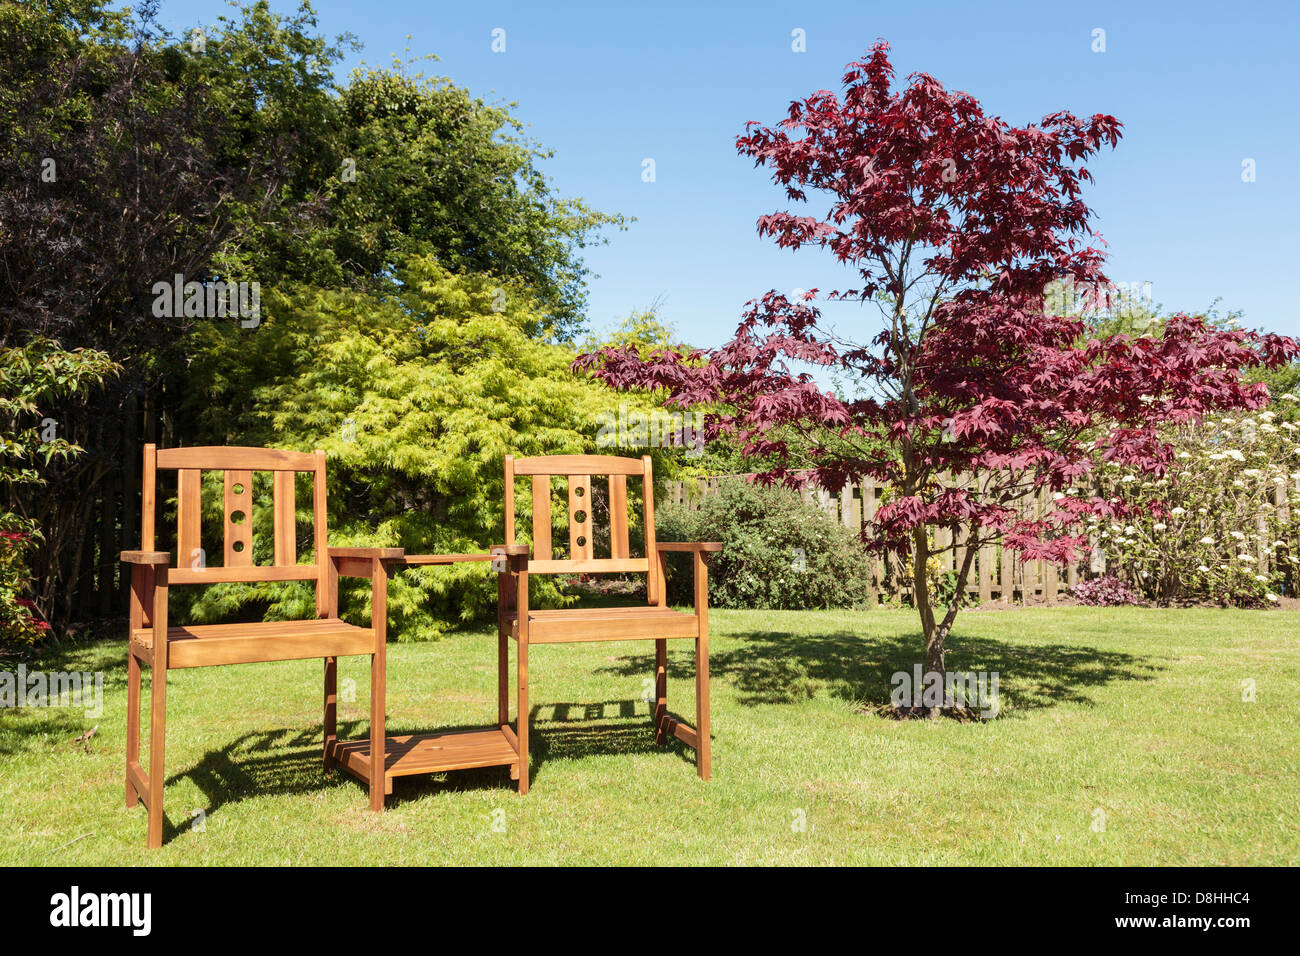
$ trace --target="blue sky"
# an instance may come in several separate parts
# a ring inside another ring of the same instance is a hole
[[[545,168],[562,194],[582,196],[597,208],[636,217],[637,221],[585,255],[592,272],[589,319],[598,330],[662,297],[663,314],[693,345],[716,346],[729,339],[744,303],[770,289],[851,287],[851,276],[820,251],[788,252],[756,237],[757,216],[788,205],[767,174],[736,154],[733,141],[748,120],[777,121],[792,100],[822,88],[838,90],[843,67],[881,37],[891,42],[898,76],[921,70],[980,99],[988,110],[1019,126],[1057,110],[1115,114],[1126,126],[1120,146],[1091,163],[1097,182],[1086,194],[1110,253],[1110,277],[1117,282],[1151,282],[1152,298],[1169,309],[1203,310],[1220,298],[1220,309],[1242,310],[1248,325],[1300,335],[1300,312],[1291,288],[1300,249],[1300,55],[1300,14],[1293,3],[985,3],[933,0],[918,4],[846,3],[447,3],[406,0],[317,0],[321,33],[356,33],[365,49],[342,66],[387,65],[394,55],[438,55],[426,72],[444,75],[490,101],[514,101],[530,135],[557,153]],[[223,0],[163,0],[160,21],[178,31],[213,22],[229,9]],[[655,182],[642,181],[643,159],[655,160]],[[492,52],[493,30],[505,30],[505,52]],[[1255,160],[1256,181],[1242,182],[1244,159]],[[795,29],[805,31],[806,53],[791,50]],[[1105,30],[1105,52],[1093,52],[1095,29]],[[273,0],[273,8],[289,12],[297,2]],[[860,321],[874,324],[874,310],[861,309]]]

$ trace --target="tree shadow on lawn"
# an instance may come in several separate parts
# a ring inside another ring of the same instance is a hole
[[[880,705],[889,703],[892,673],[911,670],[920,658],[921,638],[917,633],[882,636],[844,632],[816,635],[769,630],[727,637],[737,645],[711,655],[712,676],[736,687],[743,706],[799,703],[821,694],[855,702]],[[996,671],[1012,712],[1047,707],[1062,703],[1093,703],[1086,690],[1118,681],[1152,681],[1161,668],[1149,658],[1080,644],[1011,644],[963,634],[954,640],[947,659],[950,671]],[[366,803],[365,787],[340,768],[325,773],[322,766],[322,727],[314,724],[294,729],[248,732],[209,752],[193,767],[173,769],[168,785],[190,777],[206,796],[208,816],[226,804],[251,797],[321,792],[340,787],[353,787],[362,806]],[[530,748],[531,780],[539,780],[549,760],[606,755],[675,752],[686,762],[694,763],[694,751],[673,737],[664,745],[655,744],[647,703],[629,700],[534,705]],[[491,788],[515,790],[505,767],[494,767],[396,779],[389,807],[436,792]],[[21,730],[72,736],[77,723],[72,714],[46,711]],[[653,651],[625,655],[598,671],[633,677],[653,672]],[[670,668],[676,679],[693,673],[693,648],[688,641],[670,641]],[[389,735],[470,728],[414,726],[404,721],[386,728]],[[360,720],[339,725],[341,739],[365,738],[369,724]],[[106,666],[106,690],[117,683],[118,666]],[[167,825],[167,840],[189,824]],[[693,725],[693,712],[683,717]]]
[[[841,633],[810,635],[771,630],[733,636],[740,646],[710,655],[711,677],[732,683],[739,691],[740,702],[747,706],[799,703],[821,694],[866,705],[888,705],[893,687],[891,676],[900,671],[912,674],[916,664],[923,661],[923,640],[919,633],[883,636]],[[998,672],[1000,695],[1006,695],[1005,712],[1043,708],[1063,703],[1093,703],[1087,691],[1117,681],[1151,681],[1162,668],[1150,658],[1083,645],[1047,644],[1012,644],[963,634],[951,642],[946,661],[949,672]],[[693,674],[693,647],[672,652],[676,642],[670,641],[670,669],[675,675]],[[623,658],[604,670],[626,676],[646,673],[644,655]]]
[[[100,718],[87,718],[82,709],[74,707],[60,708],[24,706],[20,708],[0,708],[0,758],[19,757],[44,748],[65,748],[72,750],[79,746],[75,739],[89,728],[96,726]],[[99,741],[93,738],[88,745],[93,749],[98,749]]]
[[[41,746],[59,746],[78,747],[77,737],[100,724],[105,718],[104,713],[92,714],[81,705],[0,707],[0,758],[24,755]],[[102,703],[105,710],[112,700],[126,697],[127,671],[125,654],[106,656],[100,651],[107,641],[84,645],[56,646],[47,649],[35,659],[23,661],[28,675],[45,674],[48,682],[52,673],[95,675],[102,674]],[[19,661],[5,659],[0,662],[0,672],[15,673]],[[92,750],[99,748],[100,740],[92,738],[88,744]],[[88,694],[97,693],[92,682],[84,685]],[[147,702],[149,683],[146,675],[143,694]]]

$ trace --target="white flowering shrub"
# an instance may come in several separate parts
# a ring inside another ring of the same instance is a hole
[[[1128,473],[1117,465],[1104,470],[1106,478],[1123,484],[1125,499],[1140,506],[1143,517],[1126,519],[1123,523],[1093,519],[1090,526],[1096,568],[1098,555],[1104,556],[1105,571],[1130,583],[1148,599],[1159,603],[1208,601],[1223,604],[1257,606],[1276,602],[1280,593],[1293,594],[1300,541],[1300,425],[1291,419],[1300,416],[1300,396],[1288,392],[1272,409],[1244,416],[1215,416],[1177,431],[1172,438],[1176,458],[1167,478]]]

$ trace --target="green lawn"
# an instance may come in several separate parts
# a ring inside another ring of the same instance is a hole
[[[696,778],[692,750],[654,745],[642,696],[653,658],[651,646],[632,642],[533,648],[532,792],[519,798],[504,768],[398,780],[384,815],[371,814],[363,788],[350,777],[319,768],[320,662],[295,662],[171,672],[164,848],[145,851],[145,810],[124,807],[125,653],[122,641],[82,647],[49,661],[45,670],[105,670],[105,713],[96,720],[70,709],[0,710],[0,863],[7,864],[939,864],[1300,864],[1300,717],[1300,612],[1059,608],[963,613],[952,642],[951,669],[1000,672],[1003,715],[984,724],[891,720],[863,711],[862,703],[888,700],[890,674],[915,663],[916,627],[911,612],[713,612],[713,782]],[[390,646],[388,701],[390,732],[482,724],[493,719],[495,636],[476,630],[437,643]],[[693,721],[690,642],[671,643],[669,705]],[[340,677],[356,679],[356,701],[340,705],[345,732],[364,733],[369,666],[358,657],[341,662]],[[194,807],[207,813],[204,831],[188,825]],[[1241,683],[1254,679],[1257,701],[1243,702]],[[73,738],[97,725],[88,749]]]

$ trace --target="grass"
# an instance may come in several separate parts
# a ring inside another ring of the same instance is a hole
[[[320,663],[314,661],[181,671],[170,675],[166,802],[169,822],[162,851],[145,851],[145,811],[124,807],[125,651],[118,640],[72,649],[44,663],[45,670],[104,670],[104,712],[98,719],[69,708],[0,711],[0,864],[215,864],[1294,864],[1300,861],[1300,814],[1296,811],[1300,670],[1300,612],[1068,608],[963,613],[952,641],[951,669],[1000,672],[1002,716],[983,723],[895,721],[863,711],[862,704],[888,701],[890,674],[916,662],[916,626],[910,612],[713,612],[714,781],[704,785],[695,775],[693,753],[682,745],[654,746],[643,699],[653,651],[637,642],[534,648],[531,661],[534,718],[532,793],[520,798],[503,768],[397,780],[385,814],[373,815],[357,781],[319,767]],[[477,630],[433,644],[396,644],[389,648],[389,732],[483,724],[493,719],[495,637]],[[689,642],[670,643],[670,706],[692,719],[693,675]],[[356,698],[339,708],[346,734],[364,734],[369,666],[357,657],[340,663],[340,677],[356,679]],[[1242,680],[1255,680],[1256,701],[1243,701]],[[190,827],[192,808],[206,813],[204,829]],[[87,745],[73,739],[97,726]]]

